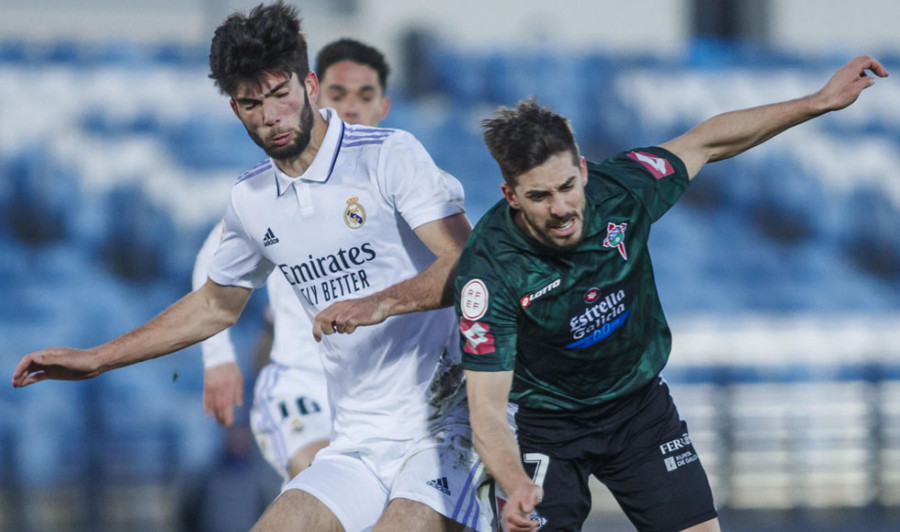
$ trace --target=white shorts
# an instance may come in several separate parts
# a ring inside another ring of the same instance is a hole
[[[332,418],[328,400],[324,372],[269,363],[259,373],[254,390],[254,398],[250,418],[251,427],[262,455],[286,481],[290,479],[288,468],[291,457],[299,450],[316,440],[329,440],[331,435]]]
[[[311,494],[328,507],[340,521],[346,532],[364,532],[374,526],[390,500],[404,498],[425,504],[442,515],[480,532],[489,530],[490,517],[477,498],[476,489],[483,480],[484,470],[474,450],[466,403],[462,401],[440,425],[418,440],[400,441],[378,441],[352,451],[327,447],[319,452],[311,466],[292,479],[282,490],[299,489]]]

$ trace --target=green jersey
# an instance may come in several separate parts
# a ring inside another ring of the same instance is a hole
[[[460,258],[456,283],[456,308],[459,315],[464,369],[478,371],[515,371],[510,401],[529,408],[573,411],[591,407],[636,391],[657,375],[667,363],[672,338],[657,293],[647,243],[650,226],[676,202],[689,183],[683,162],[668,151],[655,147],[624,152],[599,164],[589,163],[582,242],[572,250],[552,249],[525,235],[513,222],[513,212],[505,200],[492,207],[477,224]]]

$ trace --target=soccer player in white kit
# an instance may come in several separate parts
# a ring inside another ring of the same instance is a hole
[[[243,174],[235,183],[225,217],[225,231],[209,269],[210,280],[141,327],[93,349],[52,348],[25,355],[14,371],[13,384],[19,388],[47,379],[81,379],[170,353],[212,336],[235,322],[254,288],[262,287],[272,270],[282,273],[313,322],[313,335],[320,341],[333,415],[332,440],[309,467],[293,478],[253,528],[257,531],[392,531],[487,530],[489,525],[474,493],[483,469],[474,453],[452,301],[452,280],[458,258],[471,227],[447,180],[413,136],[403,131],[346,125],[331,108],[320,111],[313,105],[319,90],[317,75],[308,71],[305,43],[294,8],[279,3],[257,7],[247,16],[232,14],[216,31],[210,55],[211,76],[231,100],[232,110],[271,159]]]
[[[260,369],[255,387],[250,424],[261,453],[286,482],[305,468],[319,450],[329,443],[331,428],[331,413],[318,346],[311,335],[312,323],[298,303],[292,287],[279,272],[273,272],[266,284],[269,305],[267,313],[271,346],[268,363]],[[317,72],[320,78],[320,89],[317,100],[319,107],[332,107],[345,122],[376,127],[389,111],[390,99],[385,93],[389,68],[381,51],[355,40],[341,39],[324,46],[317,56]],[[203,408],[207,415],[213,414],[219,423],[229,427],[234,419],[234,406],[243,404],[243,378],[227,328],[201,343],[204,368]],[[223,234],[224,224],[220,221],[212,230],[198,253],[193,272],[193,288],[198,289],[206,282],[208,266]]]

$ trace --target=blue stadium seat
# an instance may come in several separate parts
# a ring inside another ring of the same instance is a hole
[[[169,214],[152,204],[138,185],[127,185],[113,189],[107,198],[106,210],[109,215],[107,222],[107,230],[101,249],[103,261],[113,272],[128,279],[148,281],[154,279],[163,272],[164,258],[170,245],[170,236],[175,234],[172,218]]]
[[[188,169],[200,169],[233,168],[244,169],[250,167],[265,156],[261,149],[250,141],[244,128],[236,119],[223,120],[202,115],[196,115],[179,124],[166,127],[163,131],[168,151],[172,154],[178,164]]]
[[[17,395],[15,437],[16,452],[18,457],[18,479],[27,486],[49,487],[55,485],[74,482],[86,471],[86,436],[83,411],[83,398],[84,384],[62,383],[53,383],[42,387],[28,388],[15,391]]]
[[[36,150],[20,154],[7,165],[10,195],[4,197],[3,222],[7,229],[8,233],[25,242],[36,244],[57,241],[65,237],[68,232],[79,196],[80,183],[77,176],[66,167],[56,164],[54,160],[42,152]]]
[[[786,156],[768,157],[756,170],[750,179],[756,182],[757,192],[750,207],[757,227],[765,237],[777,243],[794,243],[824,233],[824,228],[820,222],[823,218],[822,211],[827,204],[821,181],[806,174],[801,167]]]
[[[31,62],[34,54],[33,47],[23,40],[11,39],[0,41],[0,63],[25,64]]]
[[[201,67],[206,68],[208,65],[209,48],[205,46],[196,45],[177,42],[169,42],[158,45],[155,49],[151,51],[154,64],[165,65],[170,65],[175,68],[192,67]]]
[[[847,259],[863,272],[881,279],[900,280],[900,244],[896,237],[900,228],[898,208],[893,205],[892,199],[881,191],[870,187],[864,187],[854,191],[839,204],[837,229],[833,237]]]
[[[45,51],[44,59],[48,62],[54,64],[65,63],[72,64],[83,60],[84,51],[83,50],[84,45],[78,41],[72,40],[62,40],[54,43]]]
[[[105,65],[114,65],[121,68],[138,69],[145,68],[153,64],[152,49],[147,46],[137,42],[123,39],[103,42],[98,45],[91,55],[90,62]]]
[[[427,63],[429,68],[432,68],[431,76],[439,88],[460,103],[467,104],[475,103],[483,100],[486,94],[485,81],[490,71],[485,57],[475,54],[467,54],[444,47],[436,47],[431,53]]]

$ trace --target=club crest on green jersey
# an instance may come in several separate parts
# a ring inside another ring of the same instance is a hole
[[[627,226],[627,221],[617,225],[609,221],[607,229],[607,235],[603,242],[603,247],[610,248],[617,248],[620,254],[625,261],[627,261],[627,253],[625,247],[625,233]]]
[[[359,198],[354,195],[347,199],[347,207],[344,212],[344,221],[347,226],[352,229],[358,229],[365,223],[366,217],[365,209],[359,203]]]

